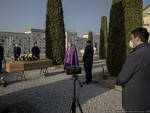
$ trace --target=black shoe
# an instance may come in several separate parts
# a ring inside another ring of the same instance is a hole
[[[64,73],[67,71],[65,70],[61,71]]]

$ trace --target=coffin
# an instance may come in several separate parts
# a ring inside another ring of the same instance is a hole
[[[32,61],[28,62],[24,62],[24,70],[28,70],[37,69],[51,67],[52,65],[52,60],[50,59],[42,59],[40,60]]]
[[[13,61],[15,62],[6,63],[6,71],[9,72],[19,72],[24,70],[24,62],[20,61]]]
[[[50,59],[39,59],[41,60],[31,61],[16,61],[8,63],[6,63],[6,71],[9,72],[18,72],[23,71],[36,69],[47,68],[52,66],[52,60]]]

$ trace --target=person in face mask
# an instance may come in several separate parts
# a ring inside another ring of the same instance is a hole
[[[125,63],[122,68],[117,78],[117,85],[121,85],[122,87],[122,107],[125,109],[126,113],[146,113],[144,112],[150,113],[150,71],[150,44],[148,43],[149,33],[146,28],[141,28],[138,28],[132,31],[131,37],[131,41],[129,43],[130,47],[134,48],[132,52],[127,56]]]
[[[14,57],[15,61],[17,61],[21,53],[21,49],[16,42],[13,52],[14,52]]]
[[[143,43],[145,42],[142,42],[139,38],[135,38],[133,34],[131,34],[131,40],[129,42],[129,46],[132,48],[134,48],[138,45]]]
[[[88,84],[92,82],[92,71],[93,59],[93,55],[94,51],[90,40],[87,41],[87,46],[86,46],[82,61],[84,62],[84,66],[86,75],[86,79],[85,82],[82,83],[87,84]]]
[[[71,41],[68,41],[68,46],[67,50],[65,54],[64,65],[64,70],[65,70],[67,66],[79,66],[78,58],[77,49],[76,51],[76,46],[71,43]]]
[[[32,55],[38,58],[39,60],[40,58],[40,50],[38,46],[37,47],[37,42],[35,42],[33,47],[32,50]]]

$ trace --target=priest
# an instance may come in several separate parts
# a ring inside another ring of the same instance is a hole
[[[65,70],[67,66],[79,66],[78,58],[77,49],[76,51],[76,46],[71,43],[71,41],[68,41],[68,47],[65,55],[64,64],[64,68]]]

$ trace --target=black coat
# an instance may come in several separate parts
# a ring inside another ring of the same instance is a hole
[[[21,48],[19,47],[14,47],[14,55],[16,56],[20,56],[21,52]]]
[[[86,46],[85,51],[83,57],[84,67],[88,69],[88,68],[92,68],[93,62],[93,55],[94,51],[92,46],[91,45],[87,45],[89,46]]]
[[[4,57],[3,51],[4,53],[4,49],[1,45],[0,48],[0,61],[2,61]]]
[[[118,76],[117,80],[117,84],[120,85],[122,85],[123,89],[122,94],[122,105],[125,110],[150,110],[150,44],[146,43],[145,43],[138,45],[133,51],[133,52],[129,54],[121,71]]]
[[[39,58],[40,51],[39,47],[35,46],[32,48],[32,55],[38,58]]]

